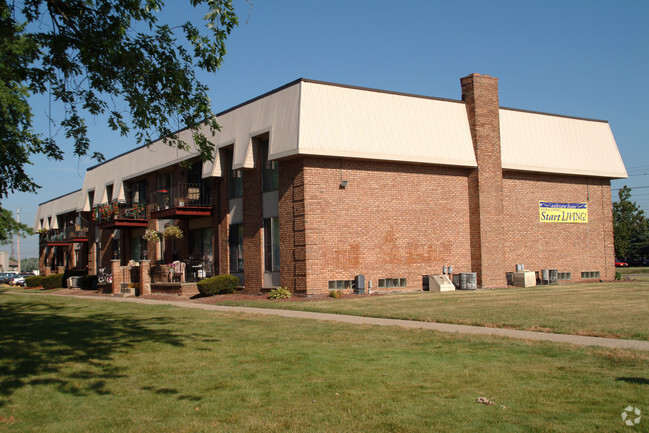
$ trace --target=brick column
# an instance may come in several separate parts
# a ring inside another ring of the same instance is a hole
[[[57,274],[63,274],[65,271],[65,266],[60,265],[62,266],[57,266]]]
[[[297,160],[284,160],[279,162],[279,220],[280,242],[280,285],[298,293],[306,293],[306,259],[305,252],[306,248],[304,187],[304,159]]]
[[[502,163],[501,158],[498,89],[498,79],[489,76],[477,74],[472,74],[461,79],[462,98],[465,102],[473,144],[478,167],[469,175],[469,197],[471,252],[472,270],[478,273],[478,285],[485,287],[506,287],[506,282],[503,243],[503,222]]]
[[[145,296],[151,294],[151,287],[150,264],[150,260],[140,260],[139,273],[140,271],[140,296]]]
[[[218,272],[220,274],[230,274],[229,255],[229,245],[228,241],[229,237],[229,219],[228,221],[229,211],[228,183],[227,174],[224,169],[218,185],[218,193],[216,197],[218,212],[217,218],[218,244],[216,247],[218,251],[220,268]]]
[[[111,260],[112,286],[112,294],[117,294],[121,293],[121,289],[122,277],[120,261],[119,259]]]
[[[255,156],[255,168],[245,170],[243,176],[243,229],[244,279],[245,291],[251,293],[256,293],[260,291],[263,285],[263,216],[263,203],[262,199],[260,155],[257,153]]]

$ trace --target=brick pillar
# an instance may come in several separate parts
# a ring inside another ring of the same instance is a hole
[[[260,156],[257,152],[254,156],[255,160],[255,168],[245,170],[243,176],[243,227],[244,281],[245,291],[251,293],[256,293],[260,291],[263,285],[263,275],[264,271],[263,264],[263,207],[261,183],[261,171]],[[254,146],[255,149],[259,146]]]
[[[227,174],[224,169],[218,185],[218,194],[214,197],[216,201],[218,209],[218,212],[216,224],[218,233],[217,237],[218,243],[216,249],[218,250],[219,258],[219,274],[230,274],[229,255],[229,245],[228,241],[229,237],[229,207],[228,184]]]
[[[304,188],[304,159],[296,160],[282,160],[279,164],[279,219],[280,241],[280,285],[298,293],[306,293],[306,258],[304,254],[306,248]]]
[[[503,241],[503,222],[502,164],[501,157],[498,89],[498,79],[489,76],[477,74],[472,74],[461,79],[462,99],[465,103],[478,167],[469,175],[470,229],[472,270],[478,273],[478,284],[483,287],[505,287],[506,283]]]
[[[119,259],[111,260],[112,286],[112,294],[117,294],[121,293],[121,289],[122,277],[120,261]]]
[[[151,288],[150,265],[150,260],[140,260],[139,273],[140,271],[140,296],[145,296],[151,294]]]
[[[39,251],[40,249],[39,258],[39,271],[40,275],[44,276],[47,275],[46,272],[46,268],[45,264],[47,260],[47,252],[48,248],[46,246],[40,245],[39,246]]]
[[[65,266],[61,265],[62,266],[57,266],[57,274],[61,274],[65,273]]]

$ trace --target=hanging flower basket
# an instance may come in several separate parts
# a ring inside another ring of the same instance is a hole
[[[170,226],[165,227],[162,232],[162,236],[166,238],[174,238],[179,239],[183,238],[183,233],[181,229],[177,226],[173,225],[168,225]]]
[[[145,234],[141,237],[144,239],[148,241],[160,242],[160,235],[157,231],[150,229],[146,229]]]

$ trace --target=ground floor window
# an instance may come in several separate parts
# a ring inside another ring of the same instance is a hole
[[[232,224],[229,231],[230,272],[235,273],[244,272],[243,251],[243,224]]]
[[[264,253],[265,271],[280,271],[279,231],[278,217],[273,217],[271,218],[264,219]]]
[[[385,279],[379,279],[378,286],[380,288],[388,288],[407,287],[407,280],[404,278],[389,278]]]
[[[138,262],[143,259],[148,252],[148,242],[140,236],[135,236],[131,238],[131,260]]]
[[[600,277],[600,272],[598,271],[589,271],[585,272],[581,272],[581,278],[584,279],[599,279]]]
[[[204,229],[189,230],[190,250],[190,257],[193,259],[198,259],[211,262],[213,259],[213,244],[212,242],[213,232],[212,228],[202,228]]]

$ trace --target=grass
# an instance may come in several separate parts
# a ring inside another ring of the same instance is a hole
[[[619,272],[623,275],[642,274],[646,274],[649,275],[649,267],[617,267],[615,272]]]
[[[79,300],[66,297],[14,295],[0,293],[0,431],[5,432],[311,432],[445,432],[468,431],[495,432],[555,432],[628,431],[619,414],[629,404],[646,410],[649,381],[649,353],[588,348],[554,344],[390,328],[327,323],[286,318],[239,315],[167,307]],[[490,406],[475,403],[480,395],[497,402]],[[644,418],[637,431],[646,427]]]
[[[646,319],[649,311],[649,281],[633,281],[627,282],[580,284],[535,287],[437,293],[421,292],[369,297],[317,300],[307,302],[259,301],[225,301],[218,304],[301,310],[354,315],[485,326],[630,339],[649,340],[649,323]]]

